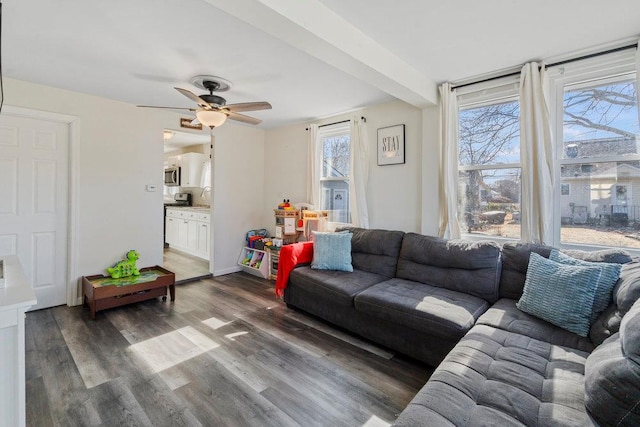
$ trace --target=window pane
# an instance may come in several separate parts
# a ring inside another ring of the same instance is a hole
[[[322,177],[349,177],[350,137],[349,133],[344,135],[333,136],[323,138],[323,152],[322,173]]]
[[[466,171],[460,173],[460,187],[459,191],[460,199],[458,215],[461,223],[462,230],[470,233],[515,238],[520,238],[520,209],[521,187],[521,172],[519,168],[510,169],[494,169]]]
[[[508,102],[466,109],[459,111],[459,161],[461,165],[488,165],[493,164],[520,163],[519,120],[519,101]]]
[[[560,199],[561,221],[561,240],[565,242],[598,245],[640,248],[640,198],[640,161],[610,162],[564,165],[562,168],[561,187],[568,186],[568,194],[561,193]]]
[[[632,154],[640,154],[638,147],[639,126],[638,121],[637,91],[635,79],[626,79],[618,82],[594,83],[588,86],[568,87],[564,94],[564,117],[563,134],[564,148],[562,158],[595,158],[599,157]]]
[[[321,181],[321,210],[329,210],[329,221],[349,223],[350,221],[349,208],[349,197],[348,180],[331,180],[329,181]]]

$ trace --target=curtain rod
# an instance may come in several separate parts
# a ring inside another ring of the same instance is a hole
[[[321,125],[317,126],[320,128],[323,127],[330,126],[338,124],[346,123],[352,121],[349,119],[345,120]],[[366,118],[363,116],[361,116],[361,120],[363,120],[366,124]],[[305,128],[305,130],[309,131],[309,128]]]
[[[628,45],[603,51],[585,55],[544,65],[546,69],[547,68],[562,65],[573,62],[600,56],[638,47],[638,43],[634,44]],[[491,81],[503,78],[515,76],[520,75],[520,71],[514,72],[483,79],[476,81],[452,86],[451,89],[461,88],[477,84]]]

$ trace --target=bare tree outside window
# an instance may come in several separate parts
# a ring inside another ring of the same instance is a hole
[[[561,166],[561,185],[571,185],[572,192],[560,199],[561,238],[563,242],[631,247],[640,247],[640,163],[637,91],[635,79],[629,75],[612,79],[606,79],[565,87],[563,103],[563,148],[560,160]]]
[[[520,234],[519,218],[520,204],[520,161],[519,138],[519,101],[509,101],[465,109],[459,111],[459,134],[460,190],[459,216],[463,229],[470,233],[478,233],[506,237],[518,238]]]
[[[346,133],[342,132],[333,133],[321,138],[322,148],[322,161],[321,194],[320,200],[321,204],[321,209],[329,211],[329,220],[332,221],[346,223],[350,222],[349,201],[350,149],[350,135],[347,129]]]
[[[565,242],[630,247],[640,247],[640,127],[638,122],[637,88],[633,74],[566,86],[563,99],[563,131],[559,161],[561,166],[561,181],[555,186],[560,195],[561,240]],[[468,232],[513,237],[519,237],[520,184],[519,163],[519,113],[518,102],[514,101],[463,109],[459,113],[460,201],[460,217]],[[504,213],[504,223],[497,223]]]

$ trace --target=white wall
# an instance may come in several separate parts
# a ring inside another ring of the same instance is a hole
[[[423,123],[422,156],[422,182],[421,186],[422,200],[422,219],[421,234],[437,236],[439,227],[439,193],[438,189],[440,184],[439,163],[440,150],[438,141],[439,127],[439,107],[437,106],[422,110]]]
[[[367,198],[371,228],[379,228],[418,232],[426,231],[434,235],[437,231],[437,188],[438,184],[437,165],[437,125],[438,111],[437,107],[421,110],[399,100],[365,109],[320,120],[318,124],[331,123],[356,117],[364,116],[369,137],[370,151],[370,172],[367,190]],[[272,209],[284,198],[289,198],[292,202],[306,201],[307,153],[305,123],[267,131],[265,147],[265,201],[264,210],[269,219],[271,230],[273,221]],[[405,165],[377,166],[377,129],[398,124],[405,124]]]
[[[265,155],[264,162],[265,168],[264,183],[264,219],[265,227],[271,234],[275,234],[275,223],[273,211],[284,198],[288,199],[293,203],[306,202],[307,150],[307,134],[305,123],[266,131],[265,138]]]
[[[11,79],[4,79],[5,91],[5,105],[59,113],[77,117],[79,125],[77,171],[77,244],[75,253],[76,277],[70,277],[71,284],[75,285],[79,276],[105,272],[106,267],[123,258],[127,250],[134,248],[142,254],[138,266],[161,265],[163,260],[162,229],[163,142],[162,133],[164,128],[176,127],[179,115],[167,111],[137,108],[132,105],[97,97]],[[145,184],[155,184],[158,190],[154,192],[145,192]]]
[[[264,131],[256,128],[227,122],[224,126],[214,129],[213,168],[212,178],[213,230],[213,247],[212,271],[215,276],[240,270],[236,263],[240,251],[245,244],[245,235],[248,230],[265,227],[263,208],[265,138]]]

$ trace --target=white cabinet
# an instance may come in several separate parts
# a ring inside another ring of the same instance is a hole
[[[178,229],[180,219],[169,216],[167,210],[166,227],[166,242],[171,245],[175,245],[178,241],[179,230]]]
[[[210,234],[209,229],[210,225],[208,221],[206,222],[199,222],[198,231],[197,235],[198,245],[198,254],[203,258],[209,259],[210,249]]]
[[[180,167],[181,165],[181,157],[179,156],[171,156],[167,158],[165,165],[165,167]]]
[[[4,258],[4,270],[5,287],[0,289],[0,426],[25,426],[26,421],[25,332],[25,312],[31,306],[36,304],[36,298],[31,285],[27,280],[16,256],[9,256]]]
[[[199,210],[187,208],[168,208],[166,212],[166,222],[167,226],[166,235],[166,240],[170,247],[177,249],[182,251],[208,260],[210,255],[210,214],[201,212]]]
[[[186,153],[181,155],[181,180],[180,187],[200,187],[201,185],[202,170],[204,162],[204,155],[199,153]]]

